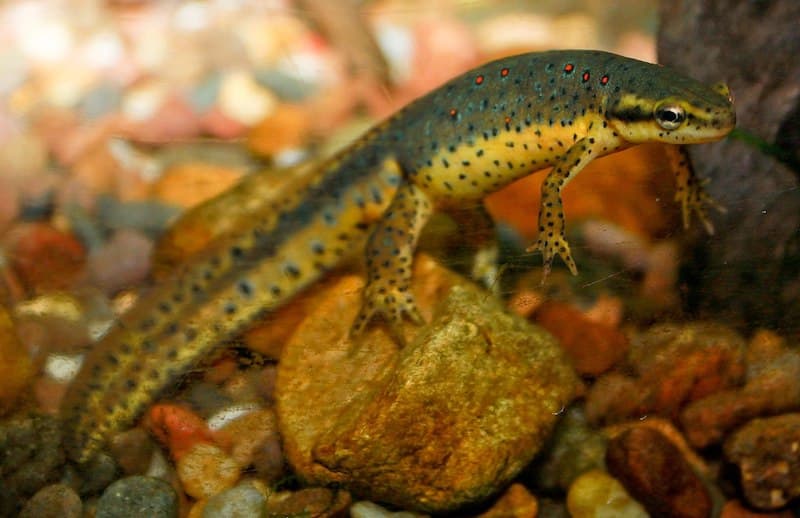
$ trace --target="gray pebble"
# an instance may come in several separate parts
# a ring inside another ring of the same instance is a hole
[[[63,484],[54,484],[45,487],[38,491],[25,505],[19,515],[19,518],[80,518],[82,515],[82,504],[80,498],[75,491],[68,486]]]
[[[203,510],[203,518],[248,518],[252,517],[257,518],[266,516],[265,499],[261,492],[250,484],[244,483],[222,492],[209,498],[206,505]]]
[[[135,516],[145,516],[153,518],[173,518],[178,516],[178,499],[172,487],[166,482],[157,478],[141,476],[131,476],[116,481],[106,489],[98,501],[96,512],[96,518],[125,518]]]

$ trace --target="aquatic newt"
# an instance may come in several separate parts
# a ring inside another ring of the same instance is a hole
[[[484,196],[534,171],[553,166],[543,182],[538,241],[532,248],[543,252],[545,275],[558,255],[575,275],[578,271],[565,238],[561,191],[592,159],[644,142],[687,144],[715,141],[729,133],[736,123],[728,87],[704,85],[667,68],[599,51],[553,51],[520,55],[494,61],[467,72],[418,99],[370,130],[360,139],[269,200],[253,219],[174,276],[174,280],[156,286],[89,352],[78,376],[69,389],[62,408],[66,425],[66,447],[73,461],[85,462],[102,448],[110,436],[132,423],[152,400],[220,345],[265,312],[273,310],[353,254],[365,254],[367,279],[361,311],[352,328],[358,333],[374,316],[381,316],[396,337],[401,319],[422,322],[409,287],[412,257],[418,237],[434,208],[455,209],[477,205]],[[705,208],[711,201],[684,161],[677,163],[678,198],[686,221],[692,211],[706,223]],[[473,221],[488,221],[484,212]]]

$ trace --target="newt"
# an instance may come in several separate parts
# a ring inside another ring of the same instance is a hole
[[[470,70],[410,104],[371,129],[363,137],[269,199],[251,219],[167,281],[156,286],[102,338],[88,354],[63,403],[67,452],[79,464],[91,459],[113,434],[130,425],[154,398],[260,315],[275,309],[347,259],[364,253],[368,280],[363,295],[363,305],[352,329],[358,334],[374,317],[381,317],[395,337],[402,319],[422,323],[409,287],[413,254],[420,233],[434,209],[455,210],[478,206],[474,222],[492,225],[479,200],[525,175],[552,166],[542,186],[538,241],[530,249],[542,252],[545,276],[558,255],[574,275],[578,272],[564,234],[565,222],[561,191],[591,160],[640,143],[655,142],[679,145],[709,142],[723,138],[736,125],[731,95],[726,85],[707,86],[664,67],[599,51],[552,51],[507,57]],[[709,227],[705,208],[713,203],[684,160],[677,162],[677,200],[681,205],[685,224],[694,213]]]

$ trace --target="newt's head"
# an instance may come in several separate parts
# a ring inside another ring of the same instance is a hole
[[[680,74],[668,68],[643,64],[642,74],[623,85],[619,91],[612,94],[606,99],[606,117],[610,124],[623,139],[631,143],[651,142],[655,141],[673,144],[692,144],[719,140],[730,132],[735,126],[736,118],[730,90],[724,83],[708,86]]]

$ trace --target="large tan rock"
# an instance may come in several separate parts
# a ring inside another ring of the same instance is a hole
[[[422,511],[446,511],[485,498],[500,489],[524,467],[538,451],[562,409],[572,397],[577,378],[554,339],[547,332],[507,313],[491,295],[441,268],[427,258],[417,260],[414,289],[423,315],[431,324],[407,328],[408,345],[400,350],[388,337],[382,325],[373,325],[360,339],[350,340],[347,332],[360,304],[361,278],[353,276],[344,277],[320,295],[320,301],[284,349],[279,368],[276,391],[279,423],[287,456],[295,471],[310,484],[340,484],[360,497]]]

